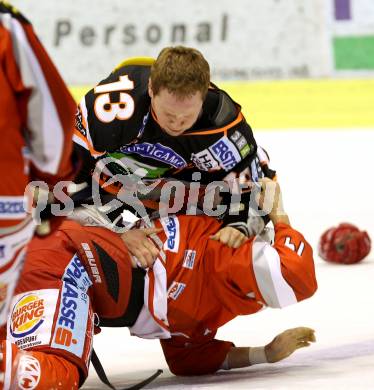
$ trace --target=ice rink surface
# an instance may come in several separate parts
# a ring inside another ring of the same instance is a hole
[[[233,389],[319,389],[337,389],[341,390],[374,389],[374,250],[370,255],[361,263],[348,266],[324,263],[315,252],[317,278],[319,286],[317,293],[309,300],[281,310],[268,309],[254,315],[237,318],[219,330],[217,338],[233,341],[237,346],[253,346],[266,344],[277,334],[286,329],[298,326],[307,326],[316,330],[317,342],[310,347],[299,351],[284,361],[270,365],[257,365],[249,368],[218,373],[210,376],[183,378],[173,376],[167,368],[158,340],[142,340],[129,336],[128,329],[105,329],[95,337],[94,346],[110,379],[118,388],[127,386],[144,379],[160,368],[165,372],[146,388],[152,389]],[[358,130],[330,131],[321,129],[308,131],[263,131],[255,134],[258,143],[267,149],[271,157],[271,166],[277,170],[283,192],[285,207],[290,216],[292,224],[304,234],[316,251],[318,240],[324,230],[341,222],[350,222],[367,231],[374,241],[374,184],[373,180],[374,158],[374,130]],[[105,385],[101,384],[91,366],[89,377],[85,384],[84,389],[104,389]]]

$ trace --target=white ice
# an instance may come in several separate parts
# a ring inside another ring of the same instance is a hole
[[[221,372],[214,375],[188,378],[173,376],[168,369],[158,342],[130,337],[127,329],[105,329],[95,337],[94,345],[110,379],[118,388],[130,385],[149,376],[159,367],[165,372],[146,388],[155,389],[232,389],[340,389],[374,389],[374,250],[368,258],[356,265],[334,265],[323,262],[315,252],[316,267],[319,289],[311,299],[281,310],[268,309],[254,315],[237,318],[219,330],[218,338],[232,341],[238,346],[250,346],[263,345],[268,342],[278,333],[288,328],[299,326],[312,327],[316,332],[317,342],[308,348],[298,351],[288,359],[275,364],[259,365],[244,369]],[[276,168],[283,191],[285,205],[294,226],[300,230],[312,244],[316,252],[318,240],[324,230],[341,222],[350,222],[367,231],[374,241],[374,130],[351,129],[343,131],[274,131],[258,132],[256,136],[258,143],[267,149],[271,157],[272,167]],[[92,367],[84,389],[103,389],[106,387],[99,381]]]

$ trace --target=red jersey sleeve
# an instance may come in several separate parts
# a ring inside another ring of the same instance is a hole
[[[7,81],[8,85],[13,91],[18,109],[19,118],[17,126],[24,131],[25,140],[29,150],[29,157],[31,164],[31,178],[45,181],[51,186],[58,181],[72,179],[75,168],[72,161],[72,142],[74,119],[76,105],[64,82],[35,33],[31,25],[23,16],[13,9],[8,9],[2,4],[0,15],[0,30],[2,41],[0,53],[3,58],[2,65],[2,71]],[[9,121],[16,120],[9,117]]]
[[[256,292],[257,298],[269,307],[280,308],[297,302],[307,298],[313,295],[317,288],[312,248],[303,235],[288,225],[280,223],[275,225],[275,238],[273,247],[259,237],[256,237],[253,243],[252,250],[252,264],[255,281],[258,289]]]

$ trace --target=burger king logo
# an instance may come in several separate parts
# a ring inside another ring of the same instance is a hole
[[[10,331],[11,335],[15,338],[20,338],[32,334],[35,330],[39,328],[44,321],[43,315],[45,310],[44,299],[39,298],[39,296],[33,293],[21,297],[14,306],[11,314],[10,325]]]

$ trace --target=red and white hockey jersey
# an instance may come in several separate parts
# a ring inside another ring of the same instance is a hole
[[[286,224],[278,224],[275,228],[275,242],[273,247],[259,237],[248,241],[238,249],[233,249],[208,238],[221,227],[215,219],[203,216],[171,216],[155,222],[155,226],[162,226],[164,231],[150,239],[162,249],[153,267],[147,271],[143,285],[135,281],[128,253],[119,235],[103,228],[91,227],[82,227],[72,222],[64,223],[58,232],[45,239],[35,238],[32,242],[21,280],[17,289],[8,323],[8,339],[23,349],[51,353],[67,359],[81,370],[81,381],[86,377],[93,334],[94,312],[101,324],[118,326],[139,297],[144,299],[144,304],[137,307],[137,316],[129,326],[132,334],[148,338],[160,338],[167,362],[172,372],[179,375],[195,375],[212,373],[219,369],[233,343],[214,339],[217,328],[239,315],[252,314],[267,306],[279,308],[295,303],[311,296],[317,288],[315,276],[312,249],[301,234]],[[133,289],[136,284],[142,289]]]
[[[0,178],[0,326],[5,323],[10,301],[22,266],[26,246],[33,234],[35,226],[26,211],[25,202],[25,188],[31,180],[40,180],[51,187],[60,180],[69,180],[73,178],[74,168],[72,158],[72,131],[75,109],[75,103],[67,88],[42,45],[35,34],[31,24],[17,10],[0,0]]]

